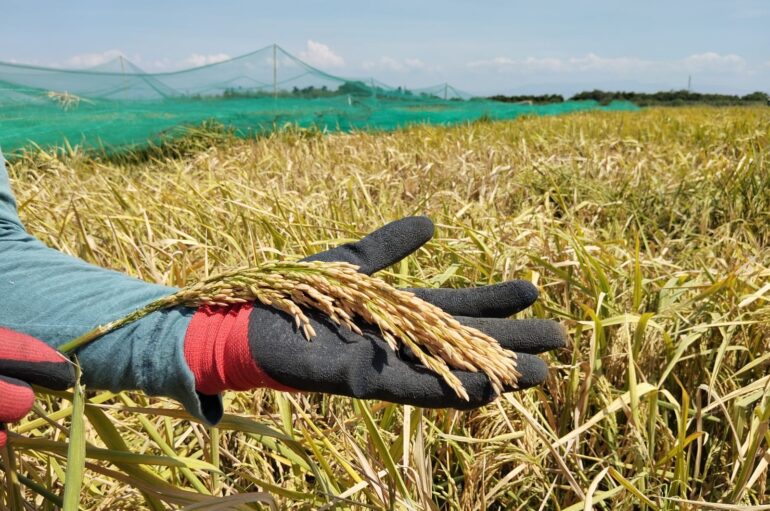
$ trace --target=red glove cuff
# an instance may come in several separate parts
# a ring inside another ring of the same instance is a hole
[[[253,359],[248,340],[249,316],[253,306],[249,304],[240,306],[226,307],[202,307],[195,313],[187,330],[184,346],[185,358],[195,377],[196,389],[203,394],[214,395],[226,390],[246,390],[259,387],[266,387],[278,390],[294,390],[279,383],[266,374]]]

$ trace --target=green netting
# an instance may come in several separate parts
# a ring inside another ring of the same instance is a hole
[[[510,119],[524,114],[545,115],[592,109],[635,109],[631,103],[615,103],[603,107],[592,101],[539,105],[501,103],[473,97],[446,84],[410,90],[388,86],[373,79],[347,79],[321,72],[274,45],[253,53],[211,65],[171,73],[146,73],[122,57],[88,70],[69,70],[0,63],[0,147],[11,152],[32,144],[50,146],[65,143],[110,148],[140,145],[178,132],[179,126],[195,126],[207,121],[215,121],[244,135],[273,129],[288,123],[325,130],[375,129],[389,130],[417,123],[448,124],[486,119]]]

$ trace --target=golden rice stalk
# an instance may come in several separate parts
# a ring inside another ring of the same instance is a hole
[[[62,92],[50,91],[47,93],[47,97],[57,103],[66,111],[67,111],[78,106],[83,99],[75,95],[68,92]]]
[[[489,377],[496,392],[501,393],[504,387],[515,387],[518,376],[515,353],[504,349],[491,337],[477,330],[463,325],[441,309],[418,298],[412,293],[394,288],[379,278],[359,273],[356,266],[346,263],[308,262],[275,262],[252,268],[239,269],[211,277],[169,296],[158,300],[124,318],[100,327],[60,347],[63,352],[71,351],[113,330],[155,311],[181,305],[192,307],[205,305],[226,306],[257,301],[293,316],[297,326],[310,341],[315,333],[302,307],[320,311],[337,324],[343,325],[360,334],[356,319],[377,326],[386,342],[396,351],[399,342],[409,347],[421,363],[441,376],[465,400],[470,399],[460,380],[451,372],[450,368],[474,372],[482,371]]]

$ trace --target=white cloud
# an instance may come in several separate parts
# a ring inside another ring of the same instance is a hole
[[[581,57],[574,57],[566,59],[529,57],[520,59],[502,57],[468,62],[467,67],[473,69],[492,70],[502,73],[524,74],[547,73],[602,73],[614,75],[637,75],[642,73],[669,72],[684,69],[690,72],[729,73],[742,71],[747,67],[744,58],[734,54],[722,55],[712,52],[708,52],[689,56],[678,60],[646,60],[634,57],[619,57],[607,58],[591,53]]]
[[[537,72],[550,71],[560,71],[564,65],[559,59],[553,58],[537,58],[529,57],[522,62],[526,69]]]
[[[222,53],[212,54],[206,55],[194,53],[182,62],[182,66],[197,67],[213,64],[231,59],[231,58],[228,54]]]
[[[567,67],[569,70],[578,71],[606,71],[619,74],[640,72],[647,70],[655,66],[655,62],[631,57],[606,58],[590,53],[584,57],[568,59]]]
[[[397,72],[403,72],[428,69],[428,67],[424,62],[417,58],[408,58],[401,60],[386,56],[383,56],[378,59],[373,61],[366,61],[362,64],[362,68],[366,70],[377,70]]]
[[[709,71],[713,72],[728,71],[741,71],[746,67],[746,63],[743,58],[735,54],[721,55],[714,52],[705,52],[707,53],[695,54],[688,57],[683,61],[685,67],[690,71]]]
[[[87,68],[97,66],[105,63],[118,57],[126,57],[122,51],[116,49],[112,49],[101,52],[76,55],[68,59],[64,62],[64,67],[83,68]]]
[[[522,59],[514,59],[500,56],[491,59],[474,61],[467,63],[468,68],[491,69],[500,72],[539,73],[537,72],[558,72],[566,70],[566,63],[560,59],[556,58],[541,58],[529,57]]]
[[[308,39],[306,49],[300,52],[300,58],[309,64],[318,67],[330,68],[343,67],[345,63],[344,59],[338,55],[328,46],[322,43]]]
[[[117,58],[122,57],[145,71],[164,71],[201,66],[229,60],[230,56],[224,53],[210,54],[206,55],[194,53],[182,60],[173,60],[166,57],[152,60],[144,60],[140,55],[136,54],[129,57],[123,52],[116,49],[104,51],[105,52],[76,55],[62,62],[50,64],[54,67],[77,68],[90,68],[102,65]]]
[[[414,69],[422,69],[426,67],[425,63],[423,63],[420,59],[414,58],[408,58],[404,60],[404,62],[407,67]]]
[[[367,70],[379,69],[383,69],[393,71],[403,71],[405,68],[404,64],[395,59],[388,57],[384,56],[375,61],[367,61],[362,64],[362,67]]]
[[[152,61],[145,64],[148,70],[165,71],[173,67],[177,67],[179,66],[174,66],[168,58],[163,58],[161,59],[157,59]],[[142,61],[141,60],[137,62],[137,64]]]
[[[590,53],[583,57],[574,57],[569,59],[528,57],[521,59],[513,59],[505,57],[497,57],[492,59],[469,62],[467,67],[493,69],[502,72],[513,72],[525,74],[542,73],[582,72],[591,71],[609,71],[617,73],[633,72],[649,68],[652,63],[641,59],[621,57],[617,58],[604,58],[592,53]]]

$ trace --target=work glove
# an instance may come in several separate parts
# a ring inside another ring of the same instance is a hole
[[[361,324],[362,335],[336,324],[317,311],[305,311],[317,335],[308,341],[297,327],[292,316],[273,308],[258,303],[237,307],[217,308],[203,307],[193,316],[185,341],[185,356],[196,378],[197,391],[204,395],[213,395],[225,390],[245,390],[257,387],[294,391],[321,392],[365,399],[374,399],[429,408],[446,408],[469,409],[484,405],[498,397],[488,377],[483,372],[453,371],[465,387],[470,400],[464,400],[438,375],[425,367],[404,347],[395,353],[384,341],[376,328]],[[467,289],[407,289],[422,299],[439,307],[466,325],[478,329],[494,338],[506,349],[516,352],[519,377],[515,388],[505,388],[506,392],[528,388],[543,383],[547,375],[547,366],[536,354],[565,346],[566,332],[560,324],[550,320],[532,319],[515,320],[503,319],[532,305],[538,295],[537,289],[529,282],[518,280],[484,287]],[[435,228],[427,217],[409,217],[389,224],[360,240],[308,257],[306,261],[345,262],[358,266],[360,272],[370,275],[399,261],[415,251],[432,237]]]
[[[64,390],[74,385],[75,379],[74,367],[70,361],[53,348],[35,338],[0,327],[0,448],[4,447],[7,440],[7,435],[4,423],[16,422],[23,418],[32,408],[34,396],[30,383],[54,390]]]

